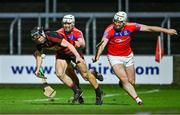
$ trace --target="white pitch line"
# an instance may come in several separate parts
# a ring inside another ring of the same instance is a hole
[[[28,100],[22,100],[25,102],[40,102],[51,101],[52,98],[48,98],[44,99],[40,99]],[[147,91],[138,92],[138,94],[148,94],[155,93],[161,91],[158,89],[155,89]],[[102,97],[104,98],[113,97],[123,95],[129,95],[126,93],[122,94],[116,93],[112,94],[107,94]],[[67,99],[67,98],[53,98],[53,100],[62,100]],[[87,99],[88,98],[94,98],[91,96],[85,96],[87,97],[83,97]],[[73,99],[73,97],[68,98],[70,99]]]
[[[66,98],[46,98],[44,99],[40,99],[28,100],[22,100],[25,102],[38,102],[51,101],[51,99],[56,100],[64,100]]]
[[[153,90],[146,91],[138,92],[138,94],[146,94],[155,93],[161,91],[159,89],[155,89]],[[123,95],[129,95],[126,93],[122,94],[108,94],[103,97],[111,97]]]
[[[159,89],[155,89],[153,90],[146,91],[142,92],[137,93],[139,94],[146,94],[155,93],[161,91]]]

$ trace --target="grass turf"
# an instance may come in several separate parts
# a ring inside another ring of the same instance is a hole
[[[57,92],[56,97],[55,95],[54,101],[47,99],[43,94],[43,89],[39,86],[24,86],[20,85],[16,86],[8,85],[9,86],[0,85],[0,113],[18,114],[22,113],[24,114],[28,113],[37,114],[41,113],[42,114],[60,114],[58,113],[65,114],[109,114],[126,113],[130,114],[134,113],[135,114],[142,113],[155,114],[153,113],[160,114],[176,114],[180,113],[180,93],[179,86],[172,86],[150,85],[138,85],[136,88],[140,98],[141,97],[145,104],[144,106],[138,106],[133,99],[129,96],[117,85],[101,85],[104,92],[104,102],[102,106],[95,105],[95,95],[94,91],[91,86],[87,85],[82,85],[83,93],[85,104],[81,105],[77,104],[72,104],[68,102],[69,98],[73,95],[72,91],[63,85],[53,85]]]

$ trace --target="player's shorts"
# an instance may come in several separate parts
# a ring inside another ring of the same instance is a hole
[[[116,56],[108,55],[108,60],[111,66],[113,66],[117,64],[122,64],[126,67],[130,66],[134,64],[134,56],[132,52],[131,54],[130,54],[127,56]]]
[[[75,55],[71,53],[66,53],[68,54],[64,53],[63,53],[59,51],[57,51],[56,54],[56,59],[62,59],[67,61],[70,62],[72,61],[73,62],[76,64],[76,59]],[[84,59],[84,57],[82,51],[77,49],[78,52],[83,59]]]

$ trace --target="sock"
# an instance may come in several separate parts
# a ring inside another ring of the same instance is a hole
[[[101,90],[99,86],[95,89],[95,92],[97,97],[101,97]]]
[[[43,88],[44,87],[48,86],[47,82],[44,82],[43,84]]]
[[[81,91],[81,88],[78,84],[77,86],[80,91]]]
[[[119,81],[119,85],[122,89],[123,87],[123,86],[121,81]]]
[[[74,84],[79,88],[77,89],[81,89],[79,85],[79,83]]]
[[[142,102],[142,100],[137,96],[134,98],[137,103]]]
[[[79,89],[76,84],[73,83],[70,87],[73,91],[75,94]]]

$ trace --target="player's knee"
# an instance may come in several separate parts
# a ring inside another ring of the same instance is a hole
[[[124,77],[122,78],[120,78],[121,83],[124,84],[125,84],[129,83],[128,79]]]
[[[128,81],[134,86],[135,85],[135,81],[136,80],[132,79]]]
[[[89,77],[87,72],[83,72],[82,75],[84,78],[88,79]]]
[[[92,74],[88,71],[86,71],[83,73],[83,77],[88,80],[90,79],[90,74]]]
[[[60,72],[56,72],[56,76],[60,79],[63,79],[65,77],[65,73]]]

